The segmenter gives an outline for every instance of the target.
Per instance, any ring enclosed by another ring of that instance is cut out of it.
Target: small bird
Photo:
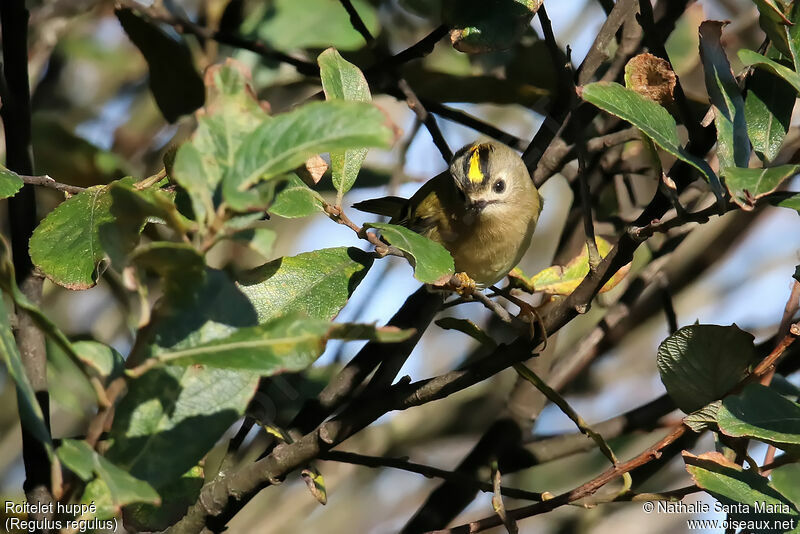
[[[455,154],[448,170],[429,180],[409,199],[392,196],[363,201],[352,206],[358,210],[391,217],[390,223],[404,226],[444,246],[454,258],[456,272],[465,274],[479,290],[490,286],[505,277],[518,263],[528,248],[542,208],[542,199],[530,176],[522,159],[514,150],[498,142],[468,144]]]

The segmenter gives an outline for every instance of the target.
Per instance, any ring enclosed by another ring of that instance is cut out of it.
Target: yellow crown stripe
[[[472,152],[470,158],[468,171],[467,176],[470,181],[477,184],[483,182],[484,176],[481,170],[480,165],[480,156],[479,151],[477,147],[475,147]]]

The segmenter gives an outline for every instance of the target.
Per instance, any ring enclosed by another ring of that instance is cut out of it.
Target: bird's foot
[[[521,300],[518,302],[514,302],[520,307],[520,311],[517,317],[521,318],[526,315],[530,323],[530,338],[534,339],[536,335],[536,325],[537,323],[541,326],[543,342],[541,350],[544,350],[547,346],[547,333],[544,321],[537,309],[531,305]]]
[[[476,282],[464,272],[460,272],[452,275],[449,280],[445,285],[445,288],[455,292],[464,297],[471,296],[477,289]]]
[[[534,339],[536,335],[536,323],[540,325],[542,332],[543,343],[541,351],[545,349],[547,345],[547,338],[548,336],[544,322],[536,307],[517,297],[512,294],[510,288],[506,288],[500,289],[493,285],[491,289],[519,307],[520,311],[516,317],[520,319],[525,320],[530,323],[530,329],[529,334],[531,339]]]

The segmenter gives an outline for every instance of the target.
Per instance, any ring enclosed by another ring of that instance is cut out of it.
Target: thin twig
[[[689,428],[683,424],[679,424],[671,433],[654,445],[631,460],[622,464],[617,464],[602,474],[574,489],[544,502],[509,511],[508,516],[516,519],[521,519],[546,512],[592,494],[612,480],[627,473],[660,457],[662,450],[682,436]],[[800,334],[800,324],[796,323],[791,326],[789,332],[776,346],[755,368],[752,372],[736,386],[727,393],[734,394],[747,384],[760,378],[774,367],[779,359]],[[483,519],[451,529],[440,531],[455,533],[477,532],[500,525],[496,516],[490,516]]]
[[[187,19],[175,15],[163,9],[145,6],[133,0],[117,0],[117,6],[136,11],[143,15],[152,22],[159,22],[169,25],[181,34],[190,34],[203,39],[211,39],[223,44],[250,51],[270,60],[281,62],[291,65],[301,74],[311,76],[319,76],[319,68],[316,64],[280,51],[275,50],[260,41],[244,38],[240,36],[217,30],[212,30],[199,25]]]
[[[416,94],[405,79],[398,75],[396,85],[404,96],[408,106],[416,115],[419,121],[423,123],[428,130],[435,144],[439,150],[446,163],[449,164],[452,157],[452,152],[446,142],[437,124],[434,116],[428,112]],[[348,13],[350,17],[350,21],[355,30],[359,32],[371,47],[374,43],[374,38],[369,31],[357,11],[349,0],[340,0],[341,4]],[[438,35],[438,31],[434,35]],[[435,42],[431,45],[431,49]]]
[[[77,194],[86,190],[87,189],[83,187],[60,183],[56,181],[48,175],[37,176],[19,175],[24,183],[34,185],[45,187],[67,193],[72,195]]]
[[[405,79],[402,78],[397,81],[397,85],[400,90],[405,96],[409,108],[415,113],[417,117],[425,126],[429,132],[434,143],[448,165],[452,159],[453,154],[439,128],[435,118],[424,106]]]
[[[375,253],[380,257],[391,255],[401,257],[407,256],[399,249],[385,243],[373,232],[369,232],[368,230],[353,223],[341,208],[325,202],[324,207],[325,213],[334,221],[351,229],[357,234],[359,238],[364,239],[368,241],[375,246]]]
[[[664,313],[665,313],[670,334],[674,334],[678,328],[677,316],[673,304],[672,295],[669,288],[669,283],[665,275],[662,272],[659,281],[659,286]]]
[[[444,25],[440,25],[419,41],[413,45],[371,68],[366,72],[372,72],[372,69],[377,70],[389,68],[390,69],[409,62],[415,59],[421,58],[431,53],[434,47],[449,31],[448,27]]]
[[[617,465],[618,461],[613,451],[603,437],[589,426],[585,421],[569,404],[560,394],[550,387],[532,370],[526,366],[518,363],[513,366],[516,372],[540,391],[564,413],[576,426],[580,432],[584,434],[595,442],[602,453],[613,465]]]
[[[373,46],[375,41],[374,37],[372,35],[350,0],[340,0],[340,2],[350,17],[350,22],[354,29],[362,35],[368,45]]]
[[[334,461],[375,468],[386,467],[421,474],[428,478],[438,478],[472,486],[478,490],[491,493],[493,489],[493,484],[474,479],[457,472],[444,470],[432,466],[411,462],[406,459],[371,456],[348,452],[332,450],[322,454],[319,458],[323,460]],[[529,500],[538,502],[542,500],[542,493],[501,486],[502,495],[513,498]]]
[[[487,295],[480,291],[476,291],[471,294],[471,297],[478,301],[495,314],[504,322],[511,325],[514,321],[514,319],[508,311],[501,305],[487,296]]]
[[[679,425],[671,432],[655,444],[627,462],[615,465],[593,479],[573,489],[548,500],[532,505],[507,511],[510,517],[517,520],[541,514],[582,498],[591,495],[611,481],[661,456],[661,451],[681,437],[689,429],[684,425]],[[445,533],[471,533],[478,532],[503,524],[495,515],[483,519],[449,529],[445,529],[437,532]]]
[[[449,107],[429,99],[420,98],[420,100],[428,111],[448,120],[470,128],[478,132],[493,138],[517,150],[522,151],[528,146],[527,141],[502,130],[467,113],[457,109]]]

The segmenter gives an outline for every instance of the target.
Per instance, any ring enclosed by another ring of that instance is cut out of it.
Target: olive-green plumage
[[[362,202],[354,205],[356,209],[391,217],[391,223],[405,226],[443,245],[454,258],[456,271],[466,273],[480,287],[487,287],[502,279],[520,260],[528,247],[542,208],[542,200],[522,160],[513,149],[496,142],[466,145],[456,153],[448,170],[429,180],[409,199],[386,197]]]

